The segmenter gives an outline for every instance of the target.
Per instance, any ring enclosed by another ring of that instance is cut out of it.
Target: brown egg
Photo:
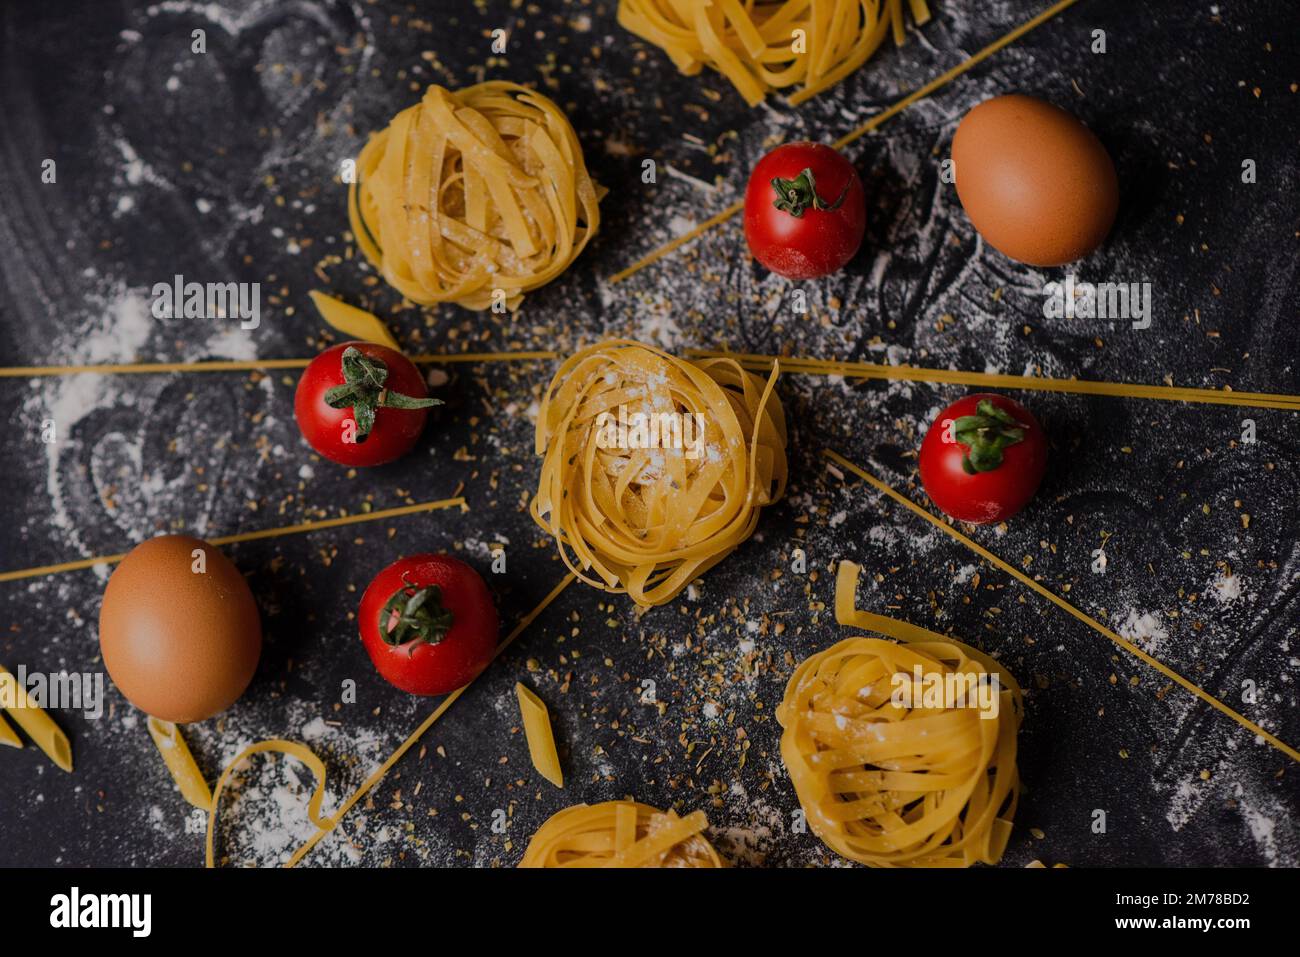
[[[988,243],[1008,257],[1035,266],[1059,266],[1086,256],[1101,244],[1113,224],[1118,208],[1118,182],[1112,159],[1096,136],[1074,116],[1045,101],[1018,94],[998,97],[977,105],[961,121],[953,139],[952,152],[958,196],[973,225]]]
[[[102,656],[112,681],[135,706],[156,718],[179,723],[201,721],[226,709],[238,699],[252,679],[260,656],[262,640],[259,612],[246,581],[233,564],[219,550],[198,539],[171,535],[148,540],[132,550],[112,574],[103,597],[99,625]]]

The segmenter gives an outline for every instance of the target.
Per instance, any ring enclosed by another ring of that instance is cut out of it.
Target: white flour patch
[[[1242,594],[1242,588],[1241,579],[1233,573],[1221,573],[1217,575],[1207,584],[1206,593],[1215,599],[1219,606],[1224,607],[1232,605]]]
[[[1157,613],[1139,611],[1130,607],[1117,621],[1117,630],[1121,636],[1135,642],[1147,652],[1154,653],[1169,637],[1166,629]]]

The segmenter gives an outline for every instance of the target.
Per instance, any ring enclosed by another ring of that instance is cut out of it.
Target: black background
[[[751,162],[785,138],[833,139],[1030,16],[1043,4],[936,0],[934,20],[830,92],[794,110],[777,98],[750,110],[719,76],[679,77],[665,56],[617,27],[613,3],[5,3],[0,18],[0,364],[309,356],[333,340],[305,296],[318,287],[381,312],[410,352],[571,347],[622,333],[673,347],[706,346],[1006,372],[1298,393],[1300,14],[1288,1],[1199,4],[1085,0],[848,149],[871,197],[865,249],[842,275],[803,285],[809,313],[794,312],[793,286],[753,265],[735,222],[618,286],[605,278],[740,195]],[[910,488],[921,430],[960,389],[786,378],[779,390],[791,419],[792,490],[746,545],[675,603],[641,615],[625,598],[572,587],[463,698],[307,863],[514,865],[532,831],[561,806],[631,795],[654,806],[707,810],[716,844],[735,864],[800,865],[838,861],[812,835],[788,833],[796,799],[779,760],[774,710],[793,664],[841,636],[831,614],[834,562],[851,557],[868,569],[861,604],[984,645],[1006,663],[1029,692],[1019,760],[1026,790],[1004,865],[1286,865],[1300,863],[1294,764],[881,497],[827,474],[818,452],[828,446]],[[401,696],[371,672],[351,619],[368,579],[399,554],[453,549],[488,573],[488,542],[507,541],[508,574],[489,578],[507,623],[529,610],[564,571],[522,506],[536,479],[529,408],[552,371],[547,362],[454,368],[418,450],[398,464],[355,475],[311,455],[292,422],[293,373],[1,379],[0,569],[116,553],[164,529],[214,536],[465,493],[471,508],[231,547],[260,602],[268,641],[256,680],[235,709],[186,733],[210,777],[247,743],[271,735],[307,739],[328,760],[335,803],[418,724],[431,705]],[[1297,743],[1297,435],[1294,413],[1020,393],[1052,434],[1053,460],[1039,497],[1005,529],[980,529],[974,537],[1230,702],[1292,744]],[[349,246],[338,165],[431,81],[457,88],[487,77],[535,84],[569,112],[606,197],[600,236],[567,273],[509,317],[402,305]],[[1013,89],[1043,96],[1079,114],[1111,149],[1121,176],[1122,211],[1108,244],[1077,267],[1081,280],[1151,281],[1155,306],[1150,330],[1105,321],[1043,319],[1041,286],[1065,273],[1015,265],[980,243],[938,170],[958,120],[975,102]],[[104,718],[58,713],[72,740],[77,772],[64,776],[33,747],[0,755],[0,865],[195,865],[202,852],[137,713],[112,689]],[[0,663],[44,671],[101,669],[95,624],[107,568],[0,584]],[[295,766],[257,764],[222,821],[231,863],[274,863],[311,831],[302,812],[311,783]],[[179,272],[191,280],[261,282],[263,326],[146,318],[149,287]],[[512,688],[522,676],[550,705],[566,771],[563,792],[541,780],[529,765]],[[639,701],[642,680],[654,680],[664,713]],[[335,707],[343,680],[358,682],[359,704]],[[492,55],[490,30],[510,30],[508,52]],[[194,28],[207,30],[208,53],[189,53]],[[1257,706],[1239,704],[1246,679],[1261,688]],[[789,571],[796,545],[816,575]],[[643,159],[657,160],[658,183],[641,183]],[[40,183],[44,159],[57,160],[57,183]],[[1240,182],[1245,158],[1257,161],[1258,183]],[[1104,542],[1108,567],[1094,575],[1091,554]],[[506,834],[490,830],[495,809],[508,813]],[[1090,830],[1096,808],[1107,812],[1107,833]],[[1107,53],[1092,53],[1093,30],[1105,30]],[[1249,417],[1259,441],[1237,442]]]

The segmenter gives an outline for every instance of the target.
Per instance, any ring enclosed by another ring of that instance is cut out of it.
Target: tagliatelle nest
[[[359,247],[389,283],[411,301],[426,305],[450,301],[479,311],[500,304],[514,310],[526,294],[559,276],[599,230],[599,191],[588,174],[579,142],[566,116],[548,97],[513,83],[492,80],[454,92],[436,85],[428,87],[420,103],[401,112],[366,144],[357,160],[356,178],[349,190],[349,219]]]
[[[788,98],[795,105],[834,85],[862,66],[876,51],[890,30],[897,45],[905,40],[903,0],[635,0],[620,0],[617,19],[624,28],[663,49],[682,73],[695,76],[704,64],[724,74],[752,107],[761,101],[767,92],[801,83],[804,87]],[[919,27],[931,18],[925,0],[907,0],[913,19]]]
[[[782,497],[787,479],[786,430],[782,407],[774,392],[778,368],[764,381],[730,359],[685,360],[630,340],[612,340],[577,352],[558,369],[541,402],[536,429],[536,452],[544,456],[538,489],[529,509],[537,523],[555,537],[563,561],[583,580],[606,591],[627,593],[640,606],[668,602],[699,575],[723,559],[754,532],[762,508]],[[657,439],[644,448],[649,429],[658,427]],[[637,430],[637,423],[652,423],[644,433]]]
[[[851,610],[858,568],[842,562],[837,586],[836,613],[842,623],[869,624],[904,641],[853,636],[801,662],[789,681],[776,717],[784,730],[779,748],[811,830],[837,853],[859,863],[884,867],[959,867],[1000,861],[1009,838],[1018,798],[1017,735],[1024,711],[1021,690],[1012,675],[993,659],[975,649],[904,622]]]
[[[599,867],[718,868],[725,866],[703,833],[709,824],[705,814],[698,810],[684,817],[632,801],[611,801],[596,805],[577,805],[558,812],[545,822],[531,840],[519,866],[524,868]]]

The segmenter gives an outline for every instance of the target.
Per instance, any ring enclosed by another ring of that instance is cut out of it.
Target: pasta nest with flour
[[[836,595],[836,618],[843,623],[873,624],[901,641],[852,636],[802,662],[791,677],[776,716],[783,729],[779,748],[811,830],[835,851],[852,861],[880,867],[957,867],[999,862],[1006,847],[1018,799],[1017,734],[1023,715],[1023,697],[1015,678],[995,660],[974,648],[905,623],[851,609],[859,568],[841,562]],[[926,697],[926,687],[950,676],[963,676],[952,685],[974,689],[978,681],[997,692],[995,717],[952,698],[942,701]],[[894,696],[903,685],[909,694]]]
[[[587,172],[581,146],[567,118],[550,98],[514,83],[491,80],[454,92],[437,85],[429,86],[420,103],[401,112],[362,148],[349,192],[349,220],[360,249],[393,287],[412,302],[428,305],[450,301],[478,311],[500,303],[513,310],[527,293],[557,278],[575,259],[599,229],[599,191]]]
[[[671,600],[696,577],[717,563],[753,534],[762,508],[783,496],[787,478],[786,428],[783,410],[774,390],[779,371],[775,364],[767,381],[746,371],[733,359],[682,360],[658,349],[628,340],[612,340],[580,350],[560,366],[542,398],[536,426],[536,453],[544,456],[537,492],[529,508],[536,522],[554,537],[563,560],[579,579],[609,592],[626,592],[638,605],[651,607]],[[633,426],[638,422],[678,423],[679,441],[643,442]],[[632,424],[622,432],[610,432],[619,421]]]
[[[700,810],[680,818],[674,811],[663,812],[638,802],[623,800],[591,805],[580,804],[560,811],[547,820],[531,839],[519,866],[525,868],[600,867],[721,868],[724,864],[703,833],[709,825],[705,814]]]
[[[795,105],[827,89],[861,67],[877,50],[890,30],[897,45],[905,40],[903,0],[665,0],[620,0],[617,16],[622,27],[664,50],[683,75],[696,75],[705,64],[725,75],[751,107],[760,102],[769,91],[802,83],[804,87],[788,98]],[[907,0],[914,22],[919,26],[931,18],[925,0]]]

